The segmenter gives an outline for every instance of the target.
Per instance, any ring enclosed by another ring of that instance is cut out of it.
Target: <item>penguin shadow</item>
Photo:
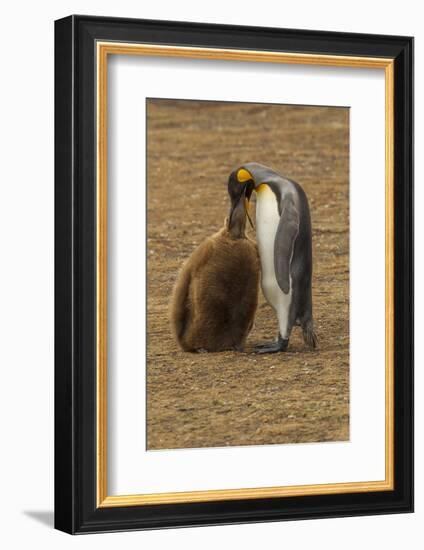
[[[243,355],[255,358],[256,359],[265,361],[269,359],[270,360],[278,357],[284,359],[284,358],[289,359],[301,355],[306,355],[317,356],[319,353],[319,348],[312,349],[302,341],[301,337],[295,338],[291,341],[290,341],[288,349],[282,352],[274,353],[260,354],[256,348],[257,344],[256,339],[246,345],[243,351],[239,352],[233,352],[239,355]],[[262,344],[266,343],[273,344],[276,340],[268,339],[270,340],[263,339],[259,339]]]

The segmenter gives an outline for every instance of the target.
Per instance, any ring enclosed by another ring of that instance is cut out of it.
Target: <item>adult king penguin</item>
[[[246,163],[234,170],[229,177],[228,189],[233,205],[236,205],[242,195],[249,199],[254,190],[256,194],[256,232],[261,264],[261,283],[263,294],[276,313],[278,319],[279,331],[277,339],[273,342],[267,342],[256,346],[257,353],[272,353],[286,351],[293,326],[298,323],[302,328],[305,342],[312,348],[316,347],[317,341],[313,326],[312,303],[312,245],[310,212],[307,197],[300,185],[284,177],[268,167],[257,163]]]

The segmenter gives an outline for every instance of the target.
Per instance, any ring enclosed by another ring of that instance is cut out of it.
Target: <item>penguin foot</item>
[[[273,342],[267,342],[259,344],[255,346],[255,353],[260,354],[269,354],[274,353],[283,352],[287,350],[289,339],[283,339],[279,334],[278,340]]]

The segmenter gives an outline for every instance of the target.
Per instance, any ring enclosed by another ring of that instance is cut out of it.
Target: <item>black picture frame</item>
[[[413,39],[409,37],[372,35],[284,29],[184,23],[73,15],[55,22],[55,527],[71,534],[157,528],[396,513],[413,511]],[[96,163],[95,45],[98,40],[287,52],[389,58],[394,59],[394,295],[395,326],[394,338],[394,490],[385,491],[207,502],[100,508],[96,503]]]

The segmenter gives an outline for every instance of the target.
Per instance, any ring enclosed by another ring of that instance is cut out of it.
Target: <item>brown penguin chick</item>
[[[183,266],[174,288],[170,306],[170,321],[175,338],[182,349],[186,351],[203,351],[214,352],[234,349],[239,351],[243,350],[246,339],[252,327],[258,301],[258,294],[260,262],[256,244],[245,235],[246,216],[244,195],[231,212],[223,227],[214,235],[204,240],[192,254]]]

